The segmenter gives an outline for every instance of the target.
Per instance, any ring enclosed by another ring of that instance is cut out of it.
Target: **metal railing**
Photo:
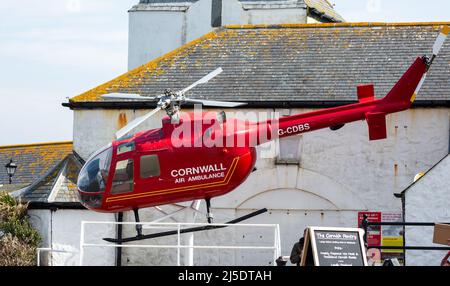
[[[177,249],[177,266],[181,266],[181,249],[217,249],[240,250],[273,250],[273,265],[276,265],[276,261],[281,255],[281,249],[280,230],[278,224],[223,224],[213,223],[209,224],[201,223],[172,223],[124,222],[112,222],[90,221],[81,221],[80,248],[80,266],[84,265],[83,264],[85,252],[85,248],[92,247],[125,248],[134,248],[173,249]],[[203,226],[220,227],[241,227],[248,228],[252,227],[257,228],[268,228],[273,229],[273,245],[269,246],[241,246],[199,245],[182,245],[181,238],[182,230],[186,227],[205,227]],[[141,225],[147,229],[176,229],[177,243],[173,245],[168,244],[164,245],[152,244],[124,244],[102,243],[86,243],[85,237],[86,231],[85,229],[87,225],[95,225],[93,224],[118,225],[133,225],[131,226]]]
[[[422,222],[372,222],[368,221],[368,217],[365,215],[361,224],[361,227],[365,230],[364,240],[367,245],[367,237],[368,231],[369,226],[410,226],[429,227],[433,227],[438,223]],[[383,250],[435,250],[437,251],[442,250],[446,250],[450,251],[450,247],[428,246],[406,246],[405,244],[402,246],[386,246],[366,245],[369,250],[371,248]],[[441,223],[444,224],[450,224],[450,223]],[[404,244],[406,239],[403,239]]]

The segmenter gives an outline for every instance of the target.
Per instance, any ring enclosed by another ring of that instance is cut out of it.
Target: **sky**
[[[73,111],[60,105],[70,98],[99,85],[127,71],[128,35],[128,11],[138,0],[0,0],[0,145],[25,144],[40,142],[65,141],[72,140]],[[402,22],[425,21],[450,21],[450,0],[334,0],[335,8],[348,22]]]

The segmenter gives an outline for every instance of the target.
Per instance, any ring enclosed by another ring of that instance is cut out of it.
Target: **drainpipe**
[[[405,223],[406,221],[406,202],[405,195],[406,197],[406,192],[403,192],[399,194],[394,194],[395,197],[401,199],[402,211],[402,222]],[[403,239],[403,247],[407,246],[406,245],[406,227],[404,223],[402,227],[403,229],[403,235],[402,233]],[[404,264],[406,267],[406,251],[404,248],[403,253],[403,258]]]
[[[402,210],[403,223],[407,222],[406,221],[406,197],[405,199],[406,194],[405,192],[401,194]],[[406,227],[407,226],[403,225],[403,247],[407,246],[406,245]],[[404,250],[403,253],[403,258],[404,264],[406,267],[406,250]]]

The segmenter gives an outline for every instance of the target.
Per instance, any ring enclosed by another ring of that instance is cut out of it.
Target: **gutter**
[[[350,104],[359,103],[353,100],[351,101],[246,101],[247,105],[235,108],[236,109],[261,108],[322,108],[337,107]],[[152,109],[156,108],[156,104],[152,102],[134,102],[130,101],[114,102],[76,102],[62,103],[62,106],[70,108],[71,110],[80,109]],[[413,103],[413,108],[424,107],[450,107],[450,100],[418,100]],[[185,104],[184,106],[188,108],[193,106],[193,104]]]
[[[313,18],[319,18],[317,19],[324,21],[322,20],[329,21],[326,23],[342,23],[342,21],[335,18],[327,14],[322,12],[315,8],[309,7],[308,8],[308,16],[310,16]]]
[[[81,203],[77,202],[56,202],[52,203],[44,202],[30,202],[29,205],[28,209],[35,210],[43,210],[41,209],[56,211],[60,209],[71,210],[88,210]]]

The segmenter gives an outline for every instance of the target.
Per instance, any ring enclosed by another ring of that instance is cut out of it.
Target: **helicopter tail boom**
[[[271,139],[287,137],[325,128],[330,128],[336,131],[346,124],[364,119],[368,125],[370,140],[379,140],[387,138],[386,121],[386,115],[406,110],[410,108],[425,79],[429,64],[429,60],[427,57],[417,58],[411,66],[387,95],[382,99],[375,99],[373,85],[364,85],[358,87],[358,97],[359,103],[290,116],[281,118],[276,121],[272,120],[266,123],[272,127],[273,133]]]

